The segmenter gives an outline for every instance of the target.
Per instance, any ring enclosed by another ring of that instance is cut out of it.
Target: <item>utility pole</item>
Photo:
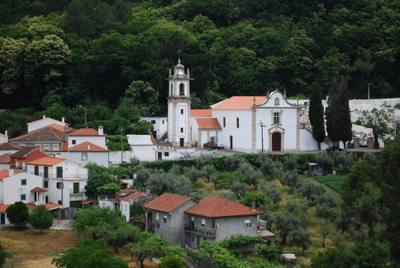
[[[261,134],[262,148],[262,152],[264,152],[264,139],[263,132],[263,128],[267,126],[265,124],[264,126],[262,122],[260,119]]]
[[[367,83],[368,87],[368,99],[370,99],[370,86],[374,84],[372,83]]]

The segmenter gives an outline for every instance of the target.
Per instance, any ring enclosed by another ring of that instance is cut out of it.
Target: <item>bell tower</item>
[[[165,79],[169,81],[168,111],[168,141],[174,146],[187,147],[191,147],[190,132],[190,107],[191,103],[190,92],[190,80],[194,80],[190,76],[189,68],[185,73],[184,67],[181,63],[180,59],[178,59],[178,64],[174,68],[173,74],[169,71],[169,79]]]

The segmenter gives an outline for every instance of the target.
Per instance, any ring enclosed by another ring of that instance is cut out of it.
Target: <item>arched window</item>
[[[279,105],[279,98],[275,98],[275,103],[273,104],[278,105]]]
[[[180,85],[180,95],[183,96],[184,94],[184,85],[182,82]]]

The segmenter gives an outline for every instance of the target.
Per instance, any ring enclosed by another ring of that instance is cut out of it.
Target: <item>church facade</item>
[[[312,136],[308,119],[308,105],[301,104],[297,101],[290,102],[286,97],[286,93],[276,90],[264,96],[234,96],[213,105],[208,109],[190,109],[190,79],[189,70],[185,71],[179,60],[174,69],[174,73],[169,75],[168,119],[168,140],[173,146],[188,147],[202,147],[204,143],[211,142],[223,144],[224,148],[242,152],[252,153],[277,151],[288,152],[311,150],[317,149],[317,143]]]

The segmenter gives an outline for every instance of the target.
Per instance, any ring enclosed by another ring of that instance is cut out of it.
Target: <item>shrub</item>
[[[321,176],[315,177],[315,180],[327,186],[335,191],[339,193],[341,193],[344,180],[345,177],[338,175],[334,175],[332,176]]]
[[[178,257],[172,255],[168,255],[168,256],[161,258],[161,263],[156,266],[159,268],[183,268],[187,267],[182,259]]]
[[[278,260],[283,253],[283,248],[279,243],[275,243],[275,246],[260,245],[255,248],[255,252],[256,250],[255,256],[259,256],[269,260],[271,262]]]
[[[7,215],[7,217],[11,223],[18,227],[24,227],[28,221],[30,216],[29,213],[28,208],[24,202],[18,201],[8,207],[6,211]]]

